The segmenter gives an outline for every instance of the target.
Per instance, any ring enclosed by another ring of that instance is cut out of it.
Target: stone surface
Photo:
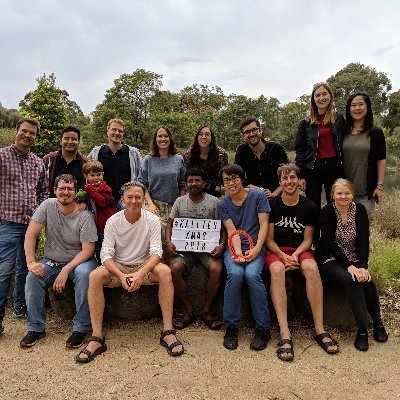
[[[106,306],[105,313],[105,320],[145,320],[161,316],[158,300],[158,286],[142,286],[138,292],[128,293],[121,288],[111,289],[105,289]],[[324,321],[327,326],[355,327],[354,319],[342,290],[329,287],[324,287]],[[304,279],[299,273],[287,273],[286,281],[288,300],[288,316],[289,322],[300,317],[312,324],[312,317],[311,310],[307,300]],[[197,314],[201,314],[203,308],[204,296],[208,278],[208,273],[206,269],[200,267],[192,270],[187,279],[188,289]],[[50,288],[49,295],[53,308],[57,315],[65,319],[72,319],[75,313],[74,292],[72,283],[68,281],[65,291],[60,294],[53,292]],[[242,293],[241,317],[243,321],[252,321],[250,301],[247,288],[244,282]],[[214,303],[214,308],[217,314],[222,318],[224,277],[221,289]],[[269,307],[271,315],[271,320],[277,322],[270,296],[269,297]],[[265,274],[263,278],[265,284],[268,289],[270,282],[269,274]],[[175,300],[175,307],[179,308],[179,301]]]

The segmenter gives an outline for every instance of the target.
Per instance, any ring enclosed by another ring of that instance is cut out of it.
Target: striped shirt
[[[31,152],[25,154],[19,151],[15,145],[0,149],[0,220],[8,221],[17,223],[28,224],[33,213],[41,202],[48,198],[49,194],[48,183],[45,174],[45,168],[42,160]]]

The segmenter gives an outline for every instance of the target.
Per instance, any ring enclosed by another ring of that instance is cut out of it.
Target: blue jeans
[[[26,279],[25,295],[27,304],[28,324],[28,331],[42,332],[45,331],[45,322],[46,322],[44,305],[46,290],[52,286],[61,269],[66,264],[64,263],[59,266],[51,265],[51,260],[47,259],[43,259],[39,261],[45,265],[45,273],[43,277],[39,277],[30,271]],[[75,291],[75,298],[76,314],[73,320],[73,330],[84,333],[89,332],[91,327],[89,309],[87,296],[90,272],[97,267],[97,262],[93,256],[85,262],[78,265],[74,270],[69,273],[69,279],[73,280]]]
[[[24,241],[25,235],[28,225],[1,220],[0,223],[0,321],[4,318],[11,279],[15,269],[15,284],[13,294],[13,298],[14,308],[25,305],[25,294],[24,292],[26,276],[28,272],[24,250]]]
[[[241,291],[243,279],[246,281],[250,296],[252,314],[255,321],[256,328],[266,329],[270,329],[270,319],[267,294],[261,275],[264,268],[264,259],[266,251],[264,246],[257,258],[251,262],[243,265],[236,264],[232,259],[228,248],[224,253],[224,261],[227,272],[227,278],[224,293],[224,300],[223,315],[226,326],[233,326],[238,327],[240,319],[241,297]]]

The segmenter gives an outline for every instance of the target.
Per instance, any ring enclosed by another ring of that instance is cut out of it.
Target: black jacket
[[[336,242],[337,217],[334,208],[332,204],[328,204],[322,208],[320,216],[320,221],[321,237],[316,249],[315,256],[318,263],[321,264],[330,257],[333,256],[343,268],[347,268],[354,263],[349,260]],[[369,220],[367,212],[364,206],[360,203],[356,203],[356,212],[355,216],[356,232],[356,252],[359,263],[356,265],[364,268],[368,268],[369,250]]]
[[[301,174],[304,178],[304,172],[307,170],[313,170],[317,155],[319,128],[318,124],[311,125],[309,117],[300,122],[296,136],[295,145],[295,150],[296,154],[295,161],[301,171]],[[342,166],[342,148],[343,138],[346,128],[346,123],[342,114],[338,113],[336,115],[336,120],[334,124],[330,125],[333,133],[335,147],[338,161]]]

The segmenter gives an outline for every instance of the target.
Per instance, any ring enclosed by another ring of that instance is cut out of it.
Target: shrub
[[[391,193],[385,195],[383,199],[383,203],[379,206],[374,214],[373,221],[373,225],[376,230],[381,234],[390,239],[400,238],[400,190],[396,190]]]

